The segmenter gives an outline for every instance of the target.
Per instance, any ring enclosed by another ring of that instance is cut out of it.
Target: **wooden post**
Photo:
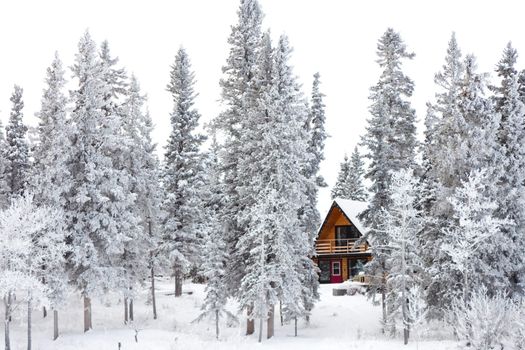
[[[250,335],[254,333],[255,324],[254,323],[254,319],[250,319],[250,314],[252,313],[253,307],[254,306],[250,306],[247,311],[247,324],[246,335]]]
[[[54,327],[53,340],[55,340],[57,339],[59,335],[58,322],[58,312],[55,308],[55,310],[53,310],[53,325]]]
[[[297,332],[298,334],[297,330],[297,326],[298,322],[297,321],[297,317],[294,317],[295,329],[295,337],[297,337]]]
[[[86,332],[92,329],[91,301],[89,297],[85,296],[84,297],[84,332]]]
[[[269,309],[268,315],[267,326],[267,339],[269,339],[274,336],[274,313],[275,309],[274,305],[271,305]]]

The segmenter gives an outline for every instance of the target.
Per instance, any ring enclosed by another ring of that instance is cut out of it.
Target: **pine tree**
[[[199,201],[198,194],[198,189],[202,181],[199,148],[205,138],[201,135],[196,133],[200,115],[194,106],[194,100],[196,95],[194,91],[194,74],[191,70],[190,60],[185,50],[181,48],[176,55],[175,62],[172,67],[171,78],[168,89],[172,96],[174,104],[171,116],[171,124],[172,128],[166,148],[163,179],[165,194],[163,205],[166,216],[164,223],[164,246],[169,258],[175,277],[175,296],[180,296],[182,292],[182,278],[184,273],[188,271],[191,263],[197,263],[199,225],[202,220],[202,205]]]
[[[13,105],[10,115],[9,122],[6,128],[6,147],[4,151],[7,163],[5,171],[5,177],[8,186],[7,197],[10,200],[15,197],[23,195],[27,188],[28,174],[30,170],[29,151],[29,146],[26,138],[27,128],[23,123],[23,111],[24,103],[22,99],[23,89],[15,84],[13,93],[10,99]]]
[[[414,54],[408,52],[399,34],[389,28],[380,39],[378,43],[378,63],[382,71],[379,81],[371,90],[370,98],[372,102],[370,108],[371,117],[368,121],[367,131],[362,140],[362,144],[367,147],[369,152],[366,156],[371,161],[369,170],[365,177],[369,179],[372,183],[370,190],[371,198],[368,208],[361,216],[369,229],[368,236],[373,237],[377,246],[385,246],[388,242],[388,237],[379,229],[378,213],[383,209],[388,210],[391,202],[389,197],[390,177],[391,172],[403,169],[410,169],[415,167],[415,150],[417,143],[415,136],[415,113],[407,99],[411,97],[413,90],[413,83],[401,70],[402,59],[412,59]],[[383,321],[386,325],[387,313],[385,302],[386,290],[386,276],[388,272],[384,252],[375,248],[372,252],[373,259],[367,266],[368,274],[372,275],[375,288],[371,288],[372,296],[378,289],[382,296]]]
[[[331,192],[331,196],[332,200],[337,198],[348,199],[347,182],[349,175],[349,171],[350,165],[349,160],[347,155],[345,154],[343,162],[340,164],[340,168],[336,182]]]
[[[229,53],[226,63],[223,67],[224,76],[220,83],[222,90],[222,99],[225,109],[214,121],[214,126],[224,135],[224,139],[221,155],[221,162],[224,174],[225,195],[228,199],[223,208],[221,219],[225,224],[223,228],[228,252],[230,256],[227,268],[227,286],[231,295],[236,295],[240,285],[240,280],[244,274],[245,258],[237,251],[236,246],[239,239],[246,231],[246,227],[242,225],[239,215],[246,205],[240,200],[248,200],[240,195],[239,188],[243,174],[239,172],[239,161],[242,157],[241,150],[241,133],[247,125],[247,116],[254,107],[254,101],[257,95],[255,87],[258,83],[256,77],[258,68],[257,61],[260,55],[262,34],[261,25],[263,15],[257,0],[241,0],[237,14],[239,19],[233,27],[228,39]],[[253,333],[253,323],[248,321],[247,334]]]

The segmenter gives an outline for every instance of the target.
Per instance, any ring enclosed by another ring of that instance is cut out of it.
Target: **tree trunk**
[[[219,337],[219,312],[217,309],[215,312],[215,317],[216,333],[216,338],[218,341]]]
[[[153,319],[157,319],[156,299],[155,292],[155,287],[154,268],[152,263],[151,270],[151,289],[152,301],[153,315]]]
[[[53,340],[55,340],[57,339],[59,335],[58,322],[58,312],[55,308],[55,310],[53,310]]]
[[[92,329],[92,316],[91,311],[92,313],[91,306],[91,300],[88,296],[84,296],[84,332],[86,332]]]
[[[30,295],[29,296],[27,304],[27,350],[31,350],[31,343],[32,337],[31,335],[32,327],[31,320],[32,322],[31,315],[32,317],[31,313],[32,303],[31,304],[32,299]]]
[[[247,313],[248,318],[247,319],[247,324],[246,335],[250,335],[254,333],[255,324],[254,323],[254,319],[251,319],[249,318],[251,313],[253,309],[253,306],[252,306],[248,308]]]
[[[43,318],[46,318],[47,316],[47,310],[45,306],[43,306]]]
[[[297,337],[297,332],[298,334],[297,329],[297,322],[298,324],[297,319],[297,317],[294,317],[294,321],[295,333],[295,337]]]
[[[383,322],[382,333],[384,334],[386,333],[387,321],[386,299],[386,279],[384,273],[383,276],[381,290],[382,310],[382,316]]]
[[[175,297],[178,297],[182,295],[182,273],[179,267],[175,267]]]
[[[4,319],[5,325],[5,350],[9,350],[11,349],[10,344],[10,324],[11,304],[11,292],[8,292],[7,297],[4,297],[5,311],[5,321]]]
[[[258,342],[260,343],[262,342],[262,338],[263,324],[263,320],[261,317],[259,320],[259,335]]]
[[[134,316],[133,303],[133,299],[130,299],[129,304],[129,320],[132,321],[134,320]]]
[[[268,315],[267,326],[267,339],[269,339],[274,336],[274,313],[275,309],[274,305],[271,305],[269,309]]]
[[[129,319],[128,312],[128,299],[126,296],[124,299],[124,324],[128,324]]]
[[[279,305],[280,317],[280,321],[282,327],[284,325],[283,318],[282,305],[282,301],[279,301]]]

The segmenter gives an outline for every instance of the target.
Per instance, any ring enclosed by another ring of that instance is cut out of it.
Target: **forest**
[[[154,124],[138,79],[119,63],[106,40],[98,44],[87,30],[80,38],[72,65],[68,67],[57,53],[47,70],[36,129],[25,124],[23,88],[14,86],[8,123],[0,132],[0,290],[4,302],[5,350],[11,350],[10,328],[14,319],[27,321],[27,349],[32,349],[32,312],[38,309],[54,318],[54,339],[60,338],[58,318],[72,292],[81,297],[84,333],[93,329],[92,302],[115,292],[124,306],[123,323],[133,323],[136,298],[146,289],[152,318],[158,318],[155,281],[160,276],[173,278],[173,296],[182,297],[184,283],[205,284],[204,296],[196,322],[212,319],[214,335],[219,341],[222,327],[244,326],[243,334],[256,336],[259,343],[273,337],[277,316],[282,324],[291,324],[297,337],[300,321],[309,324],[320,295],[318,269],[314,262],[316,237],[321,220],[318,208],[319,190],[328,186],[321,173],[327,136],[322,74],[314,74],[312,87],[306,93],[290,62],[293,49],[286,34],[275,40],[263,26],[263,13],[257,0],[241,0],[228,41],[228,54],[220,79],[222,111],[209,123],[203,123],[196,103],[195,76],[188,51],[180,47],[172,65],[166,88],[172,99],[169,137],[163,150],[158,150],[152,135]],[[396,30],[388,27],[377,43],[378,82],[370,88],[367,127],[349,160],[345,154],[331,197],[366,201],[369,207],[360,215],[368,230],[362,240],[370,241],[372,260],[364,266],[370,282],[365,295],[381,309],[381,331],[387,338],[402,335],[404,344],[431,324],[445,325],[462,347],[474,349],[525,349],[524,264],[525,204],[525,72],[516,67],[518,53],[509,42],[495,66],[496,82],[477,69],[475,56],[463,54],[453,32],[442,66],[435,75],[436,95],[428,97],[423,140],[418,139],[416,110],[410,105],[415,86],[402,64],[415,57]],[[234,300],[236,312],[226,305]]]

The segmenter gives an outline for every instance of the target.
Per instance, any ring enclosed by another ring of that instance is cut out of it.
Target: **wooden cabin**
[[[364,282],[363,267],[371,258],[368,242],[357,245],[354,243],[365,233],[364,228],[358,220],[358,215],[367,208],[367,203],[363,202],[336,198],[333,202],[318,232],[316,243],[316,255],[314,259],[320,269],[320,274],[319,279],[321,283],[340,283],[347,280],[356,280]]]

